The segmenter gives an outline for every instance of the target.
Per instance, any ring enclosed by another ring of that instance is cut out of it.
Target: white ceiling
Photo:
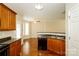
[[[12,9],[18,13],[16,14],[20,14],[23,15],[27,20],[27,18],[30,19],[28,18],[33,19],[31,18],[35,19],[46,20],[50,20],[63,19],[65,18],[65,14],[63,13],[65,10],[65,4],[63,3],[43,3],[41,4],[44,8],[40,10],[35,9],[35,4],[37,3],[5,3],[5,5],[6,5]]]

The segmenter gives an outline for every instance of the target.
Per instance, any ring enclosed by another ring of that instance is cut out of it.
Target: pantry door
[[[75,56],[79,56],[79,4],[74,4],[72,8],[69,10],[69,14],[68,19],[69,17],[68,21],[69,19],[69,26],[68,24],[69,28],[69,35],[68,44],[68,48],[69,50],[68,51],[69,55]]]

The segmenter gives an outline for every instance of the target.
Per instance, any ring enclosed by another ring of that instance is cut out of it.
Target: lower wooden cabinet
[[[9,53],[10,56],[20,56],[21,48],[21,40],[18,40],[10,44]]]
[[[60,55],[64,56],[65,54],[65,40],[58,39],[54,38],[49,38],[47,44],[47,49]]]
[[[19,56],[20,56],[21,48],[21,40],[18,40],[18,42],[16,42],[16,55]]]
[[[12,47],[10,47],[9,54],[9,56],[16,56],[15,47],[10,48]]]

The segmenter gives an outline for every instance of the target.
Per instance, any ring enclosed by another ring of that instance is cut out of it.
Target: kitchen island
[[[50,51],[58,54],[62,56],[65,56],[65,33],[59,33],[59,32],[51,32],[51,33],[45,33],[44,31],[43,33],[38,33],[38,49],[40,47],[42,48],[42,51],[44,47],[44,50],[50,50]],[[47,48],[45,49],[45,48]],[[41,43],[41,44],[40,43]],[[40,44],[40,45],[39,44]]]

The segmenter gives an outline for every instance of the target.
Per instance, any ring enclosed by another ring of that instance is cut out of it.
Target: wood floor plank
[[[38,40],[36,38],[31,38],[27,40],[24,40],[24,44],[23,44],[23,47],[25,45],[25,47],[27,47],[29,43],[29,48],[26,49],[22,49],[22,50],[25,50],[25,52],[21,54],[22,56],[60,56],[52,52],[47,50],[38,50]],[[27,50],[28,50],[28,54],[24,53],[27,52]],[[25,43],[28,42],[28,44]],[[28,49],[29,49],[29,50]]]

